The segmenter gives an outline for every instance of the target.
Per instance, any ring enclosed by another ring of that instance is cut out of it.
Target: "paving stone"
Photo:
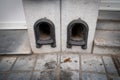
[[[57,66],[57,54],[47,54],[43,55],[40,55],[38,56],[35,68],[35,70],[42,70],[51,69],[55,69]]]
[[[103,56],[103,60],[105,64],[106,69],[108,74],[117,75],[118,75],[117,69],[116,69],[114,64],[112,58],[108,56]]]
[[[12,72],[8,74],[7,80],[30,80],[31,74],[31,72],[20,72],[12,73]]]
[[[96,72],[105,73],[105,70],[104,65],[102,61],[102,58],[98,56],[88,55],[82,55],[81,57],[81,61],[82,71],[91,71]]]
[[[113,60],[116,68],[118,72],[119,76],[120,74],[120,57],[117,57],[115,56],[111,58],[113,59]]]
[[[0,80],[5,80],[6,76],[5,77],[5,73],[0,73]]]
[[[56,80],[56,72],[54,71],[40,71],[42,72],[36,71],[38,72],[34,72],[32,76],[32,80]]]
[[[107,78],[105,74],[92,73],[88,73],[84,72],[82,74],[82,80],[107,80]]]
[[[12,69],[13,70],[32,70],[34,66],[35,60],[36,59],[35,55],[31,55],[33,56],[23,56],[18,58],[15,64]]]
[[[31,54],[30,44],[29,43],[28,39],[27,30],[0,30],[0,44],[1,42],[0,47],[0,54]]]
[[[120,80],[120,77],[115,77],[110,80]]]
[[[4,57],[0,59],[0,71],[7,71],[11,69],[9,68],[11,68],[13,64],[16,59],[16,57]]]
[[[94,41],[95,45],[100,46],[101,46],[105,47],[103,46],[108,47],[119,47],[120,50],[120,34],[119,36],[120,32],[120,31],[107,31],[97,30],[95,36],[95,40]],[[103,37],[103,35],[104,35],[104,36]]]
[[[107,20],[98,20],[97,23],[97,28],[96,26],[97,30],[120,30],[120,21]]]
[[[67,53],[69,54],[61,54],[60,64],[60,68],[63,69],[77,70],[79,69],[79,55],[77,54],[71,54]]]
[[[61,70],[60,73],[60,80],[79,80],[79,71],[71,71]]]

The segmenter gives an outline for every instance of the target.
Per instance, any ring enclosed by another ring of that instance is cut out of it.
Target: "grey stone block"
[[[15,61],[16,59],[16,57],[2,57],[0,60],[0,71],[6,71],[10,70],[10,69]]]
[[[106,69],[108,74],[114,75],[118,75],[118,73],[113,61],[112,58],[107,56],[103,56],[103,60],[105,64]]]
[[[37,57],[37,61],[35,66],[35,70],[41,70],[42,71],[48,69],[56,69],[57,67],[57,54],[43,54],[45,55],[40,55]]]
[[[36,57],[34,56],[36,55],[31,55],[33,56],[28,56],[18,57],[18,58],[12,69],[13,71],[16,70],[33,70],[34,65]]]
[[[77,54],[71,54],[67,53],[69,54],[61,54],[60,64],[60,68],[62,69],[66,69],[65,70],[67,69],[72,70],[79,70],[79,55]]]
[[[106,75],[104,74],[93,73],[89,73],[83,72],[82,75],[82,80],[108,80]]]
[[[0,80],[5,80],[6,78],[6,74],[4,73],[0,73]]]
[[[30,54],[31,52],[31,51],[28,38],[27,31],[28,30],[0,30],[0,44],[1,42],[0,47],[0,54]]]
[[[79,71],[71,71],[61,70],[60,73],[60,80],[80,80],[79,73]]]
[[[56,80],[56,72],[54,71],[40,71],[42,72],[37,71],[35,72],[34,72],[32,76],[32,80]]]
[[[12,73],[12,72],[8,74],[7,80],[30,80],[31,74],[31,72],[20,72]]]
[[[81,62],[82,71],[89,71],[96,72],[105,73],[105,70],[103,62],[101,57],[97,56],[89,55],[82,55],[81,58],[82,61]]]

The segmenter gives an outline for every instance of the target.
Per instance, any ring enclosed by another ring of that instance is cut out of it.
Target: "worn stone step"
[[[28,30],[0,30],[0,54],[30,54],[31,52],[31,51],[28,38],[27,31]]]
[[[94,45],[98,46],[109,47],[119,47],[120,50],[120,31],[107,31],[97,30],[95,35],[94,44]]]
[[[107,54],[120,55],[120,48],[118,47],[108,47],[98,46],[94,45],[93,54]]]
[[[97,23],[97,28],[96,26],[97,30],[109,30],[118,31],[119,30],[120,32],[120,21],[110,20],[98,20]]]

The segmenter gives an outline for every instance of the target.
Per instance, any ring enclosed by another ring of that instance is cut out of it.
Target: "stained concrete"
[[[0,59],[0,71],[9,71],[14,63],[16,59],[16,57],[4,57]]]
[[[79,71],[71,71],[61,70],[60,73],[60,80],[79,80],[80,79],[79,76]]]
[[[0,73],[0,80],[5,80],[6,78],[6,74],[4,73]]]
[[[32,79],[33,80],[56,80],[56,72],[54,71],[43,71],[39,72],[41,71],[35,71],[37,72],[33,72]]]
[[[84,73],[86,72],[82,73],[82,80],[108,80],[106,75],[104,74],[92,73]]]
[[[69,54],[61,54],[60,63],[60,68],[63,69],[75,70],[79,70],[79,61],[80,63],[79,59],[79,55],[77,54],[71,54],[67,53]]]
[[[35,70],[41,70],[42,71],[48,69],[56,69],[57,67],[57,54],[49,54],[45,55],[41,55],[37,57],[37,61],[35,66]]]
[[[32,70],[34,66],[35,60],[36,59],[35,55],[31,55],[33,56],[23,56],[18,58],[12,69],[13,71],[18,70]]]
[[[30,80],[31,74],[31,72],[12,72],[8,74],[7,80]]]
[[[101,57],[95,56],[82,55],[81,58],[82,62],[81,60],[82,71],[90,71],[94,72],[105,73],[105,68]]]

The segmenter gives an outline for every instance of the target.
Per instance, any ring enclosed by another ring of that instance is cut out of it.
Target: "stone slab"
[[[27,31],[28,30],[0,30],[0,44],[1,42],[0,47],[0,54],[31,54],[31,51],[28,38]]]
[[[109,11],[104,10],[100,10],[99,13],[98,19],[105,20],[120,20],[120,14],[119,16],[120,12],[120,11],[111,11],[107,10]]]
[[[89,73],[83,72],[82,75],[82,80],[108,80],[106,75],[104,74],[93,73]]]
[[[33,56],[26,56],[18,57],[18,58],[12,69],[13,71],[18,70],[33,70],[34,65],[36,57],[34,56],[36,55],[31,55]]]
[[[37,1],[31,0],[23,0],[23,6],[25,11],[25,15],[28,28],[29,37],[31,45],[31,46],[33,53],[43,53],[56,52],[60,51],[60,0],[35,0]],[[33,31],[34,27],[34,23],[38,20],[42,18],[46,18],[45,17],[48,19],[49,19],[54,23],[55,27],[56,42],[56,46],[57,47],[53,48],[49,45],[45,45],[40,48],[36,48],[35,38],[34,33],[34,29]]]
[[[99,20],[97,21],[97,25],[96,29],[99,30],[112,30],[115,31],[113,30],[117,31],[120,30],[120,21],[108,20]]]
[[[57,61],[57,54],[43,54],[45,55],[40,55],[37,57],[37,61],[35,66],[35,70],[41,70],[42,71],[48,69],[56,69],[57,67],[58,62]]]
[[[94,44],[98,46],[111,47],[119,47],[120,50],[120,34],[119,36],[120,32],[120,31],[107,31],[97,30],[95,34],[95,37]],[[104,36],[103,37],[103,35],[104,35]]]
[[[110,80],[120,80],[120,77],[115,77]]]
[[[0,71],[6,71],[10,70],[12,66],[16,59],[16,57],[4,57],[0,58]]]
[[[14,73],[16,72],[12,72],[8,74],[7,80],[30,80],[31,74],[31,72],[18,72]]]
[[[79,71],[71,71],[61,70],[60,73],[60,80],[80,80]]]
[[[103,60],[105,64],[106,69],[108,74],[114,75],[118,75],[117,69],[116,68],[111,57],[105,56],[103,56]]]
[[[56,72],[54,71],[40,71],[42,72],[38,71],[34,71],[32,76],[32,80],[56,80],[57,76],[56,78]]]
[[[96,72],[105,73],[105,70],[103,62],[101,57],[100,56],[86,55],[82,55],[81,58],[81,63],[82,71],[87,71]]]
[[[94,45],[93,54],[107,54],[120,55],[120,48],[114,47],[108,47],[98,46]]]
[[[90,53],[92,49],[93,40],[96,26],[97,18],[98,14],[99,4],[100,0],[62,0],[61,5],[61,11],[62,9],[61,13],[62,17],[61,18],[61,22],[62,30],[61,28],[62,34],[61,34],[62,36],[62,51],[65,52],[81,52]],[[67,37],[67,28],[69,23],[73,20],[77,19],[80,18],[85,21],[88,25],[89,26],[88,41],[87,49],[85,50],[81,49],[81,47],[79,46],[74,46],[71,48],[70,49],[66,47]]]
[[[6,74],[4,73],[0,73],[0,80],[5,80],[6,78]]]
[[[79,70],[79,64],[80,66],[79,61],[80,63],[79,59],[79,55],[77,54],[72,54],[66,53],[68,54],[61,54],[60,63],[60,67],[61,69],[70,70]]]

